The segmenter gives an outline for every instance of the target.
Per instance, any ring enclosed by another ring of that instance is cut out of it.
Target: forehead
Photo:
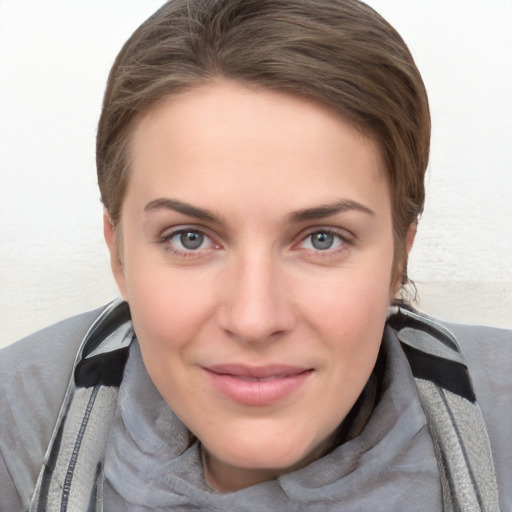
[[[192,89],[183,94],[166,99],[154,106],[138,123],[134,131],[131,147],[131,175],[128,189],[137,191],[147,197],[160,195],[164,192],[175,197],[201,196],[202,201],[211,202],[245,195],[248,204],[271,199],[278,202],[330,202],[335,194],[350,195],[353,200],[369,199],[373,192],[388,194],[383,164],[376,144],[331,109],[316,101],[279,92],[251,88],[230,81],[220,81]]]

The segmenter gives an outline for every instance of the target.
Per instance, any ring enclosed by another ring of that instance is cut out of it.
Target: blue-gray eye
[[[198,249],[203,244],[204,240],[204,234],[196,231],[183,231],[180,235],[180,241],[182,245],[185,249],[192,250]]]
[[[310,235],[311,243],[312,247],[317,250],[327,250],[332,248],[335,239],[333,234],[328,232],[316,232]]]

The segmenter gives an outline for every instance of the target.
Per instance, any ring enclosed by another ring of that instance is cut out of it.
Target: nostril
[[[226,306],[219,316],[220,327],[232,337],[236,337],[239,341],[247,343],[261,343],[275,340],[292,330],[294,324],[293,317],[293,313],[282,303],[280,304],[270,301],[264,304],[244,303],[242,301]]]
[[[294,315],[282,281],[282,269],[278,268],[272,254],[264,247],[259,251],[255,250],[246,251],[238,261],[234,262],[230,270],[231,274],[230,279],[225,280],[222,295],[222,302],[219,306],[219,323],[221,328],[231,336],[236,338],[242,342],[251,343],[260,343],[275,340],[293,328],[294,322]]]

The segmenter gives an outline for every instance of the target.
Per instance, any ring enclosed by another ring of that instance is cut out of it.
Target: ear
[[[413,222],[410,226],[407,232],[405,240],[406,255],[409,256],[411,250],[413,246],[415,238],[417,231],[417,222]]]
[[[124,299],[127,300],[127,295],[126,282],[122,260],[120,252],[121,250],[121,243],[116,238],[116,231],[109,215],[107,211],[104,211],[103,219],[104,231],[104,236],[110,255],[111,268],[119,290]]]
[[[396,297],[403,284],[403,280],[404,274],[407,268],[407,264],[409,255],[414,243],[415,238],[417,231],[417,222],[413,222],[409,227],[405,237],[405,251],[403,255],[403,261],[401,262],[392,284],[391,288],[390,299],[391,303]]]

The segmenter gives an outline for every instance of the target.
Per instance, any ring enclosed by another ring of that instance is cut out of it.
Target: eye
[[[199,230],[188,228],[181,228],[183,229],[175,230],[168,234],[163,236],[162,241],[170,245],[169,249],[178,254],[185,254],[215,247],[215,245],[211,238],[201,231]]]
[[[349,242],[339,234],[329,230],[318,230],[307,235],[300,244],[300,248],[317,251],[323,251],[334,250],[344,245]]]

